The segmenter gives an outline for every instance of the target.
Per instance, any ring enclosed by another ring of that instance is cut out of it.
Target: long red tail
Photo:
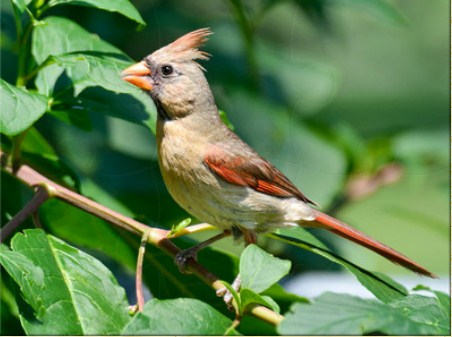
[[[393,262],[409,269],[417,273],[433,278],[437,278],[437,276],[395,250],[377,241],[344,223],[319,211],[315,211],[316,218],[315,221],[320,227],[328,230],[338,235],[361,245],[383,256]]]

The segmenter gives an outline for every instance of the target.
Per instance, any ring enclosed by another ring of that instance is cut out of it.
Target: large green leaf
[[[2,111],[0,121],[0,132],[10,136],[18,134],[24,131],[40,118],[45,113],[47,106],[47,99],[45,96],[38,94],[29,92],[24,89],[13,86],[2,79],[0,79],[0,99],[2,106]]]
[[[287,260],[282,260],[267,253],[257,246],[255,245],[248,245],[242,253],[240,260],[240,267],[241,284],[242,288],[246,288],[252,290],[257,293],[259,293],[265,290],[278,281],[284,276],[287,275],[291,267],[291,262]]]
[[[41,21],[33,30],[32,43],[32,53],[37,63],[40,64],[46,60],[50,56],[55,56],[73,52],[90,51],[94,51],[124,55],[122,51],[101,39],[95,34],[89,32],[73,21],[62,17],[50,16]]]
[[[57,98],[71,92],[77,99],[71,107],[71,112],[76,114],[77,110],[98,112],[144,126],[151,130],[155,130],[156,110],[152,100],[144,92],[120,79],[120,72],[131,63],[103,53],[85,54],[75,54],[67,54],[51,57],[55,63],[45,68],[37,75],[36,84],[40,92],[51,93]],[[65,84],[62,88],[55,85],[64,80]]]
[[[64,203],[58,200],[50,200],[40,209],[40,215],[45,227],[52,231],[52,233],[74,244],[99,251],[103,253],[131,270],[135,267],[136,257],[136,252],[118,233],[113,227],[102,220],[72,206]],[[76,232],[73,231],[76,227]]]
[[[411,297],[404,298],[400,306],[384,304],[374,300],[367,300],[345,294],[337,294],[328,292],[318,297],[312,305],[302,304],[294,305],[292,311],[279,326],[279,332],[283,335],[292,335],[296,334],[307,335],[358,335],[375,332],[391,335],[414,335],[449,334],[448,330],[437,324],[437,320],[430,319],[438,312],[437,304],[433,303],[432,298],[424,297],[422,299]],[[424,305],[418,305],[419,299]]]
[[[387,276],[381,274],[370,272],[335,254],[316,238],[308,232],[302,228],[291,228],[289,229],[279,229],[274,232],[274,234],[270,234],[271,237],[284,241],[290,244],[295,245],[324,257],[343,266],[355,275],[362,285],[366,287],[370,291],[379,299],[384,302],[389,302],[395,299],[403,297],[408,293],[404,287]]]
[[[180,298],[171,300],[159,300],[155,299],[148,302],[144,307],[144,311],[137,314],[125,328],[122,334],[127,335],[226,335],[236,334],[232,328],[232,321],[205,303],[196,299]]]
[[[79,53],[71,54],[73,53],[51,57],[56,63],[64,68],[73,85],[74,91],[74,95],[76,96],[87,87],[100,86],[108,90],[118,93],[132,93],[137,90],[121,79],[120,72],[127,67],[131,63],[103,53],[85,54]]]
[[[436,329],[435,334],[450,335],[451,312],[450,309],[450,297],[444,293],[436,292],[442,294],[436,297],[428,297],[415,294],[406,297],[389,303],[390,306],[398,309],[402,312],[407,314],[410,318],[412,320],[421,324],[426,324]],[[447,297],[449,301],[449,305],[445,311],[443,302]]]
[[[60,5],[76,5],[81,6],[92,7],[100,9],[111,12],[116,12],[134,21],[143,26],[146,25],[141,16],[135,7],[131,4],[129,0],[50,0],[48,4],[49,7],[52,7]]]
[[[24,300],[19,303],[22,324],[28,335],[86,335],[119,334],[129,319],[126,299],[124,289],[119,286],[110,271],[97,260],[56,238],[46,234],[41,230],[27,230],[22,234],[16,234],[11,241],[11,251],[5,246],[1,247],[0,261],[2,265],[20,287],[21,296]]]

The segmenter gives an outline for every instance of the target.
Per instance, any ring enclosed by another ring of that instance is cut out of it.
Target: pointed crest
[[[184,35],[173,42],[155,52],[153,55],[159,58],[176,60],[179,61],[188,61],[198,59],[207,60],[211,56],[207,53],[198,49],[198,47],[202,46],[207,40],[207,36],[211,35],[212,33],[209,28],[202,28],[191,32]]]

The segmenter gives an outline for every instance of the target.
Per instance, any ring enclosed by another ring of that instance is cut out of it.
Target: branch
[[[33,197],[15,216],[1,229],[0,234],[0,243],[10,236],[13,231],[31,214],[36,214],[38,209],[45,201],[49,199],[50,195],[48,190],[42,186],[37,186],[35,195]]]
[[[49,197],[54,197],[70,204],[114,225],[129,231],[142,237],[146,234],[148,243],[160,249],[173,257],[182,250],[171,242],[168,238],[170,231],[162,229],[150,227],[106,207],[60,185],[50,180],[27,165],[21,165],[14,173],[11,167],[3,164],[6,163],[6,154],[0,150],[0,161],[4,170],[14,176],[25,184],[30,187],[43,186]],[[187,264],[190,271],[216,291],[224,288],[218,277],[201,265],[192,259],[190,259]],[[260,319],[271,324],[276,325],[282,321],[283,316],[263,306],[257,305],[250,310],[251,314]],[[38,204],[34,197],[30,203],[37,204],[24,214],[28,204],[22,211],[22,216],[32,214],[42,203]],[[208,229],[206,225],[202,225],[204,229]],[[0,236],[4,235],[2,230]]]

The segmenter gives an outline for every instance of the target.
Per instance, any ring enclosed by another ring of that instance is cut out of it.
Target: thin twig
[[[4,242],[17,228],[21,224],[31,215],[37,212],[38,209],[50,196],[46,188],[42,186],[36,186],[36,192],[31,200],[0,230],[0,243]]]
[[[169,231],[157,228],[147,226],[93,201],[54,182],[39,173],[27,165],[21,165],[15,173],[9,165],[1,167],[7,172],[13,175],[29,187],[40,186],[44,187],[49,197],[54,197],[64,201],[112,224],[127,230],[141,236],[148,233],[147,242],[160,249],[169,255],[173,257],[182,250],[168,239]],[[219,278],[194,260],[189,258],[187,266],[190,271],[215,290],[223,289],[224,287]],[[260,319],[274,325],[278,324],[282,321],[283,316],[263,306],[256,305],[250,311],[251,314]],[[7,155],[0,150],[0,162],[5,163],[4,157]],[[37,208],[33,209],[22,212],[30,216]]]
[[[149,233],[147,230],[143,235],[141,241],[140,247],[139,248],[137,261],[136,272],[136,292],[138,311],[142,312],[143,311],[144,303],[143,286],[142,282],[143,262],[144,257]]]

